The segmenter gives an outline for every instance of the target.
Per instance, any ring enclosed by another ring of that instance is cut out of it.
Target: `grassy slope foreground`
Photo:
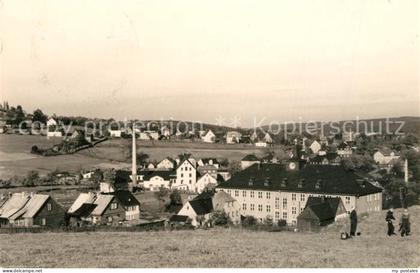
[[[420,216],[420,207],[410,208],[412,219],[412,236],[403,238],[396,236],[390,238],[386,236],[386,227],[384,221],[385,212],[375,213],[360,222],[361,237],[343,241],[339,239],[338,228],[333,226],[318,234],[310,234],[282,232],[275,233],[251,231],[236,229],[221,229],[186,231],[174,231],[127,233],[57,233],[0,235],[0,267],[15,267],[19,266],[32,267],[179,267],[398,267],[418,267],[420,263],[419,249],[420,237],[417,223]],[[400,211],[396,211],[396,216],[400,216]]]

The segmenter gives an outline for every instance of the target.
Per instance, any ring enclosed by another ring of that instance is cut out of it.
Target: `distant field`
[[[260,156],[265,155],[269,150],[275,151],[278,156],[284,156],[283,148],[279,146],[272,148],[256,148],[255,146],[243,144],[230,145],[224,144],[211,144],[196,142],[171,142],[149,141],[137,141],[137,148],[138,152],[142,152],[148,154],[151,160],[156,160],[158,161],[168,156],[175,158],[175,157],[181,153],[189,153],[198,158],[207,157],[222,158],[226,158],[230,160],[239,160],[248,154],[253,153]],[[111,140],[101,143],[94,147],[80,152],[80,154],[102,159],[111,159],[122,161],[126,160],[129,145],[131,145],[131,140],[127,139],[111,139]]]
[[[344,241],[339,238],[338,227],[333,226],[318,234],[303,233],[250,231],[233,228],[189,231],[162,231],[158,232],[120,233],[57,233],[0,235],[0,267],[307,267],[360,267],[417,268],[420,263],[420,254],[419,250],[420,240],[418,221],[420,217],[420,206],[410,208],[412,223],[412,236],[403,238],[398,236],[390,237],[386,236],[385,211],[373,213],[359,224],[362,236]],[[400,211],[396,210],[396,216],[400,217]]]
[[[128,166],[128,164],[117,162],[107,159],[100,159],[80,154],[48,157],[37,156],[30,153],[30,150],[33,145],[43,148],[50,147],[61,140],[56,138],[54,139],[48,139],[44,136],[7,135],[1,134],[0,137],[0,178],[7,178],[15,175],[22,176],[26,175],[29,170],[38,170],[42,175],[57,169],[64,171],[75,171],[81,169],[89,169],[93,167],[110,167],[119,168]]]

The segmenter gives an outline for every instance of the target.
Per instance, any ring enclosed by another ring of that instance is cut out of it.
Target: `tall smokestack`
[[[136,153],[136,143],[135,126],[133,122],[132,133],[132,179],[133,185],[137,185],[137,170]]]
[[[404,180],[407,185],[408,182],[408,161],[409,160],[405,159],[404,168]]]

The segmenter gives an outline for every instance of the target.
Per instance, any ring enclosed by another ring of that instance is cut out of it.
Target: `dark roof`
[[[97,206],[96,204],[84,203],[75,211],[71,213],[68,214],[72,216],[83,217],[88,217]]]
[[[351,147],[345,142],[340,143],[337,147],[339,149],[345,149]]]
[[[243,161],[259,161],[258,157],[256,155],[252,154],[249,154],[245,156],[242,160]]]
[[[188,220],[188,216],[180,215],[174,214],[176,215],[172,215],[169,220],[171,222],[187,222]]]
[[[191,206],[197,215],[204,215],[209,213],[213,211],[213,206],[212,199],[210,198],[201,198],[197,199],[194,199],[190,201],[189,202]]]
[[[120,190],[122,191],[116,191],[112,193],[124,206],[131,206],[140,205],[140,203],[134,195],[129,191],[124,191]]]
[[[176,177],[176,173],[172,170],[143,170],[138,172],[138,175],[144,175],[143,181],[144,180],[148,181],[151,178],[155,176],[159,176],[163,178],[165,180],[169,180],[172,178]]]
[[[298,170],[292,171],[287,171],[284,165],[276,164],[254,164],[248,168],[235,174],[232,178],[219,184],[218,188],[268,190],[277,191],[298,192],[317,193],[336,194],[355,195],[359,196],[364,195],[381,192],[382,190],[368,182],[360,176],[353,172],[345,170],[342,166],[328,165],[314,165],[306,164]]]
[[[203,192],[198,195],[194,198],[192,200],[208,199],[212,199],[215,193],[213,190],[204,190]]]
[[[310,196],[307,201],[306,206],[307,208],[308,206],[310,207],[314,205],[325,203],[329,205],[332,211],[332,212],[336,213],[340,203],[341,199],[338,197],[318,197]]]
[[[311,159],[309,160],[312,162],[321,162],[325,159],[329,160],[327,161],[341,160],[337,153],[328,153],[325,155],[318,155]]]
[[[321,222],[334,219],[336,215],[334,211],[333,211],[328,203],[318,203],[320,204],[315,204],[310,206],[309,209],[311,209]]]

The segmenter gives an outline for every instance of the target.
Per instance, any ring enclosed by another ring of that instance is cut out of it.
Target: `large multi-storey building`
[[[289,224],[296,224],[298,215],[304,210],[307,200],[311,196],[341,197],[347,212],[354,208],[360,214],[382,210],[382,189],[375,186],[365,179],[354,172],[346,171],[342,166],[326,165],[310,165],[301,160],[291,159],[286,165],[276,164],[255,164],[233,176],[230,180],[223,182],[217,187],[217,191],[225,191],[238,201],[241,207],[241,214],[245,216],[250,215],[261,221],[270,218],[276,222],[282,218]]]

